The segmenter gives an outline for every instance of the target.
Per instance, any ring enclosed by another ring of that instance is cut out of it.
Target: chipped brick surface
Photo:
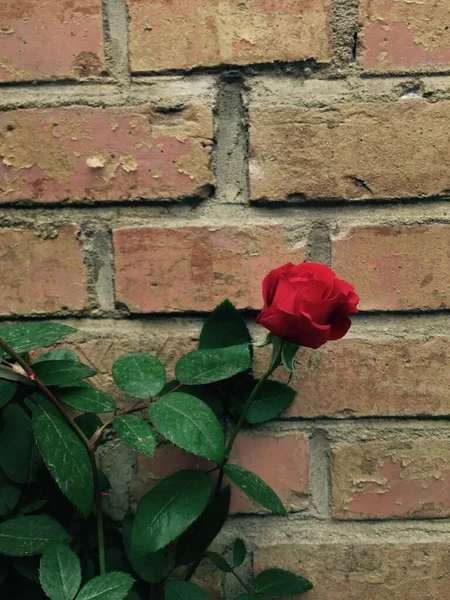
[[[266,568],[281,567],[306,577],[314,583],[314,589],[305,595],[295,596],[295,600],[306,598],[313,600],[384,600],[388,597],[393,600],[444,600],[448,593],[448,583],[450,576],[450,550],[447,542],[423,543],[423,541],[387,543],[374,538],[370,543],[361,543],[356,536],[351,542],[289,544],[261,547],[254,552],[254,564],[255,574]]]
[[[54,230],[51,236],[40,235],[36,230],[15,228],[1,228],[0,233],[0,279],[1,283],[0,306],[0,314],[4,316],[42,314],[66,310],[77,311],[87,307],[87,277],[81,242],[77,239],[78,227],[68,225]]]
[[[26,201],[47,203],[85,201],[118,201],[140,199],[165,199],[202,194],[212,183],[210,156],[212,132],[212,118],[210,110],[202,106],[189,105],[175,114],[160,114],[148,106],[133,108],[110,108],[106,109],[82,107],[24,110],[0,113],[0,202]]]
[[[372,442],[340,445],[334,451],[332,466],[333,516],[342,519],[372,519],[448,517],[450,513],[449,497],[450,491],[450,443],[446,440],[412,440],[408,442]]]
[[[229,461],[238,464],[256,474],[272,487],[282,500],[287,510],[291,512],[302,510],[307,506],[308,465],[307,450],[307,441],[302,434],[261,434],[257,435],[242,435],[238,436]],[[209,470],[212,464],[187,453],[172,445],[160,445],[154,460],[140,455],[138,473],[133,497],[138,500],[163,478],[181,469],[198,469]],[[231,511],[235,513],[262,513],[266,510],[255,503],[233,485]]]
[[[142,0],[129,0],[131,67],[135,72],[182,69],[223,64],[244,64],[298,61],[312,58],[320,62],[328,62],[331,58],[331,0],[178,0],[153,0],[149,2]]]
[[[250,144],[251,148],[250,169],[251,197],[255,200],[281,200],[297,195],[305,199],[331,199],[364,200],[411,197],[423,197],[445,194],[450,188],[450,175],[447,165],[448,144],[447,125],[450,102],[431,103],[420,99],[410,100],[405,99],[395,102],[360,102],[331,105],[319,109],[290,106],[268,106],[258,105],[250,107]]]
[[[450,4],[446,1],[438,1],[412,2],[408,0],[363,0],[360,5],[360,21],[362,25],[361,45],[362,45],[360,61],[365,70],[379,72],[387,72],[423,70],[448,70],[450,66],[450,30],[448,26],[450,19]]]
[[[105,60],[103,48],[102,0],[52,1],[48,0],[3,0],[0,4],[0,82],[19,82],[68,78],[76,79],[101,75],[105,70]]]
[[[273,268],[290,261],[301,262],[304,257],[304,247],[300,243],[294,247],[288,245],[283,227],[278,225],[268,226],[256,226],[252,227],[224,226],[165,228],[131,228],[119,229],[114,232],[116,279],[116,299],[126,305],[131,312],[167,312],[189,310],[211,310],[227,297],[240,308],[262,308],[261,284],[264,276]]]
[[[332,249],[332,265],[341,278],[351,281],[361,298],[360,310],[384,310],[441,309],[450,307],[450,255],[448,250],[450,245],[450,225],[420,225],[397,227],[386,225],[367,226],[343,232],[334,242]]]

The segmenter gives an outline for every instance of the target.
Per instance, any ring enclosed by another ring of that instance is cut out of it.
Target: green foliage
[[[282,597],[291,596],[309,591],[313,586],[308,580],[293,573],[279,568],[273,568],[261,572],[257,577],[255,583],[256,593],[265,597]]]
[[[51,349],[31,361],[29,352],[53,344],[76,329],[56,323],[35,322],[0,328],[0,336],[13,348],[0,356],[0,439],[0,596],[20,600],[137,600],[154,597],[169,600],[212,600],[202,589],[190,581],[203,559],[209,559],[217,568],[239,579],[238,569],[248,556],[244,540],[237,538],[225,556],[214,544],[229,515],[233,487],[224,483],[225,476],[255,502],[275,514],[287,515],[282,503],[273,490],[255,474],[229,462],[233,444],[243,423],[249,427],[278,417],[293,401],[295,393],[289,386],[267,378],[282,363],[291,372],[298,347],[270,334],[266,341],[274,346],[270,368],[259,382],[252,375],[253,343],[244,319],[229,301],[224,302],[206,319],[199,338],[199,349],[180,357],[175,367],[175,379],[166,384],[166,368],[156,357],[143,353],[124,355],[113,364],[112,376],[119,389],[137,401],[119,402],[102,390],[95,389],[86,379],[96,374],[96,370],[82,363],[74,351],[62,348]],[[147,492],[139,502],[134,517],[130,511],[121,523],[112,521],[101,509],[102,497],[114,493],[114,463],[101,447],[106,442],[113,449],[116,437],[144,456],[145,468],[159,478],[161,465],[153,460],[159,442],[164,444],[156,457],[171,456],[171,444],[179,448],[177,455],[194,469],[174,471]],[[243,591],[238,600],[298,594],[311,588],[309,581],[281,569],[270,569],[257,576],[255,596]],[[31,375],[24,375],[23,361],[31,368]]]
[[[96,413],[103,413],[114,412],[117,408],[115,401],[107,394],[99,390],[92,388],[85,388],[73,387],[59,390],[57,394],[59,400],[68,406],[81,411]]]
[[[246,557],[246,548],[245,544],[243,540],[239,538],[237,538],[234,543],[233,548],[233,567],[235,568],[241,566],[244,561]]]
[[[151,355],[137,353],[121,357],[114,363],[112,373],[115,381],[118,387],[132,397],[145,400],[157,395],[162,389],[166,381],[166,376],[165,369],[161,362]]]
[[[175,392],[166,395],[149,407],[149,417],[151,421],[164,437],[176,445],[199,456],[218,463],[222,461],[225,449],[225,443],[221,425],[212,411],[205,403],[195,397],[185,393]]]
[[[139,504],[137,509],[132,531],[131,545],[133,552],[139,555],[145,555],[151,552],[155,552],[173,541],[187,529],[201,514],[206,506],[212,487],[209,477],[201,471],[186,470],[177,473],[165,479],[143,497]]]
[[[177,364],[175,370],[175,374],[178,380],[183,383],[189,385],[203,385],[228,379],[238,373],[248,370],[251,365],[251,358],[248,344],[240,344],[224,348],[199,350],[187,354],[180,359]]]
[[[112,572],[96,577],[87,583],[80,591],[76,600],[124,600],[131,589],[133,585],[133,578],[128,574],[120,572]]]
[[[168,581],[164,587],[164,594],[165,600],[211,600],[211,598],[199,587],[191,582],[181,581]]]
[[[261,479],[253,473],[237,465],[227,464],[224,469],[225,473],[233,483],[239,487],[248,497],[273,513],[280,515],[287,516],[286,511],[281,501],[274,491]]]
[[[85,378],[90,377],[96,374],[96,370],[79,362],[75,362],[72,360],[49,360],[35,364],[33,369],[37,377],[47,386],[60,385],[69,385]]]
[[[224,557],[218,553],[209,551],[205,552],[205,554],[211,561],[215,567],[222,571],[230,573],[232,572],[232,567],[228,563]]]
[[[93,500],[93,480],[91,467],[87,451],[78,437],[61,417],[37,407],[33,415],[33,428],[38,445],[45,463],[61,490],[85,517],[90,513]]]
[[[70,539],[68,534],[56,520],[46,515],[21,516],[10,519],[0,524],[0,554],[4,554],[10,556],[27,556],[41,554],[51,543],[68,543]]]
[[[54,343],[63,337],[77,331],[75,328],[57,323],[45,322],[33,322],[29,323],[17,324],[0,329],[0,338],[4,340],[15,352],[22,354],[40,347],[48,346]],[[0,356],[7,356],[6,352],[0,349]]]
[[[52,544],[46,548],[41,559],[40,566],[40,584],[50,600],[73,600],[75,597],[81,585],[81,569],[79,560],[75,553],[66,545],[58,544]]]
[[[294,399],[296,394],[294,390],[285,384],[275,381],[267,381],[262,384],[257,395],[250,405],[246,418],[246,422],[250,424],[258,424],[272,420],[285,410],[291,404]],[[251,381],[246,384],[242,385],[238,391],[231,400],[233,413],[239,415],[243,407],[246,403],[256,383],[255,381]]]
[[[152,458],[156,448],[156,438],[154,433],[150,426],[135,415],[123,415],[115,418],[113,422],[113,426],[118,436],[133,449]]]

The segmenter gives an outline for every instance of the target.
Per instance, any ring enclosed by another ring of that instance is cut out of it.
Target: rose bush
[[[306,347],[317,349],[328,341],[341,339],[347,332],[351,324],[349,315],[356,313],[359,300],[353,286],[341,279],[327,266],[314,263],[304,263],[297,265],[288,263],[268,273],[263,283],[264,306],[257,318],[257,322],[265,327],[273,334],[284,340]]]

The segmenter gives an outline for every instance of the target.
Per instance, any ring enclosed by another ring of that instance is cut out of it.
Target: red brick
[[[360,310],[399,310],[448,308],[450,304],[450,225],[415,225],[410,227],[374,226],[355,228],[342,234],[333,244],[333,267],[340,277],[352,283],[361,299]]]
[[[287,510],[293,512],[306,509],[307,502],[308,464],[306,439],[301,435],[287,433],[274,435],[239,435],[233,449],[230,462],[238,464],[260,476],[281,498]],[[155,460],[150,459],[142,455],[139,456],[139,467],[133,495],[138,500],[163,478],[181,469],[197,468],[206,470],[211,468],[211,464],[171,445],[160,445],[157,451]],[[233,486],[231,511],[235,513],[262,513],[266,510],[254,503],[242,492]]]
[[[251,129],[250,133],[251,153],[250,165],[251,199],[283,200],[292,195],[299,195],[307,199],[339,199],[354,200],[423,197],[447,194],[450,187],[450,173],[447,165],[448,147],[447,126],[450,102],[431,103],[421,99],[403,99],[396,102],[362,102],[335,104],[322,108],[308,108],[296,106],[253,105],[250,109]]]
[[[288,246],[283,228],[279,225],[267,226],[255,225],[251,227],[224,226],[165,228],[132,228],[115,230],[114,235],[116,282],[116,299],[127,306],[131,312],[165,312],[189,310],[210,311],[227,297],[240,308],[260,308],[262,304],[261,286],[264,276],[273,268],[288,262],[301,262],[304,257],[304,249],[301,245],[294,248]]]
[[[155,0],[148,2],[141,0],[128,0],[130,19],[130,35],[131,69],[136,72],[172,69],[189,69],[201,66],[215,66],[221,64],[234,64],[269,63],[277,61],[296,61],[312,58],[322,63],[331,60],[331,0],[170,0]]]
[[[66,201],[115,201],[139,199],[165,199],[203,194],[212,182],[210,159],[212,132],[212,112],[205,107],[189,105],[178,113],[160,114],[148,106],[103,109],[84,107],[20,110],[0,114],[0,156],[4,158],[0,165],[0,202],[12,202],[22,200],[48,203]]]
[[[448,69],[450,65],[450,31],[447,25],[450,19],[450,6],[448,2],[412,2],[408,0],[363,0],[360,5],[360,19],[362,26],[361,44],[362,48],[360,62],[365,69],[378,72],[390,72],[429,69]]]
[[[387,543],[374,538],[371,542],[361,543],[356,535],[349,541],[338,540],[332,543],[289,544],[263,547],[254,552],[254,566],[256,574],[263,569],[282,566],[310,579],[314,585],[314,590],[304,595],[292,597],[296,600],[307,598],[313,600],[387,600],[443,600],[447,598],[450,576],[450,550],[448,542],[430,542],[416,541],[412,543],[393,542]]]
[[[413,440],[406,442],[369,442],[357,444],[344,444],[337,447],[333,453],[332,476],[333,516],[342,519],[373,519],[450,517],[450,442],[446,440]]]
[[[80,78],[99,75],[105,70],[105,60],[103,46],[102,7],[101,0],[78,0],[74,2],[56,2],[48,0],[3,0],[0,4],[0,81],[11,82],[65,78]]]
[[[371,416],[418,416],[422,415],[443,416],[450,415],[450,339],[445,336],[424,335],[415,337],[401,338],[388,335],[355,339],[351,337],[328,344],[317,350],[302,349],[298,355],[296,373],[290,385],[298,390],[298,395],[285,416],[290,417],[315,418],[321,416],[336,418]],[[262,373],[267,367],[268,356],[259,358],[257,372]],[[285,373],[280,368],[275,375],[277,379],[285,378]]]
[[[79,311],[86,307],[88,299],[86,270],[83,261],[83,252],[81,244],[77,238],[78,228],[68,225],[60,228],[54,237],[39,236],[38,232],[29,229],[9,228],[2,228],[0,239],[0,278],[2,289],[0,297],[0,315],[20,315],[43,314],[63,310]]]

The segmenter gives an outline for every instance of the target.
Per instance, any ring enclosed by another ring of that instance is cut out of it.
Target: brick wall
[[[0,318],[59,318],[81,328],[70,344],[99,369],[98,383],[111,390],[110,367],[119,354],[139,350],[154,352],[172,368],[177,357],[195,344],[204,314],[227,296],[252,319],[261,305],[260,282],[266,271],[287,261],[311,260],[327,263],[356,285],[362,309],[346,339],[300,357],[295,384],[299,393],[293,407],[277,422],[240,435],[235,458],[272,483],[292,513],[289,519],[256,515],[257,507],[237,496],[224,544],[237,532],[248,540],[254,554],[242,572],[279,565],[311,577],[317,587],[306,597],[317,600],[448,599],[450,572],[450,341],[448,313],[450,300],[450,4],[444,1],[370,0],[96,0],[54,3],[49,0],[3,0],[0,5]],[[112,470],[119,489],[109,508],[119,516],[128,493],[134,500],[176,465],[191,464],[185,454],[162,447],[157,463],[136,459],[122,449],[122,470]],[[218,577],[206,571],[209,587],[220,597]],[[226,578],[224,597],[233,597],[233,583]]]

